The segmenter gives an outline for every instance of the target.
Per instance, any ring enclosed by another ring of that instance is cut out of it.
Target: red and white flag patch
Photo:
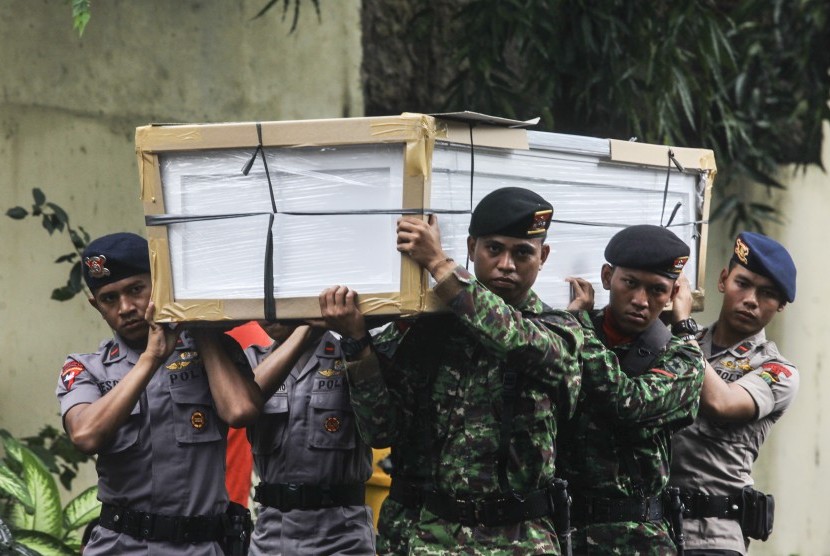
[[[71,389],[74,383],[76,378],[86,368],[80,362],[73,360],[69,360],[64,364],[61,374],[61,379],[67,391]]]

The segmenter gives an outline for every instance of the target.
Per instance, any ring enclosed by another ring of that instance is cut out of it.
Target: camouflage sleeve
[[[583,378],[583,388],[587,391],[589,403],[601,404],[598,410],[618,420],[649,426],[664,426],[669,424],[679,427],[689,425],[697,414],[704,373],[704,360],[699,348],[687,344],[673,337],[665,352],[648,371],[636,377],[629,377],[615,364],[585,372]]]
[[[549,362],[569,374],[578,373],[578,352],[582,349],[583,336],[581,325],[568,313],[558,310],[550,319],[528,318],[483,286],[463,267],[459,266],[433,290],[447,302],[451,310],[470,329],[474,332],[484,347],[500,358],[505,358],[510,352],[522,352],[524,358],[530,363]],[[459,282],[463,285],[460,291],[449,300],[443,289],[454,291]]]
[[[387,370],[391,368],[391,358],[404,335],[403,330],[394,323],[370,331],[374,348],[372,354],[364,359],[347,364],[351,403],[359,433],[364,442],[375,448],[384,448],[390,446],[396,438],[402,426],[402,407],[398,385],[394,383],[387,384],[385,376],[390,376],[391,371],[384,373],[382,369]]]

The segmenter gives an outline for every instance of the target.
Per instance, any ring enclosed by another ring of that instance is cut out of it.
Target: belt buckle
[[[455,502],[457,508],[458,522],[463,525],[470,526],[476,526],[479,522],[479,511],[475,500],[463,499],[456,499]]]

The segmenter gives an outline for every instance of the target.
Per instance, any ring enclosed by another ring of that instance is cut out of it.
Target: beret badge
[[[681,272],[685,265],[688,261],[689,257],[687,256],[681,256],[676,258],[673,262],[671,271],[672,271],[678,274]]]
[[[102,255],[97,255],[84,258],[84,263],[87,267],[89,276],[97,279],[105,277],[110,275],[110,270],[104,266],[106,263],[106,256]]]
[[[545,233],[546,232],[552,218],[553,211],[549,209],[547,210],[541,210],[534,213],[533,220],[527,233],[531,236]]]
[[[744,264],[748,264],[747,259],[749,256],[749,246],[739,237],[735,242],[735,256]]]

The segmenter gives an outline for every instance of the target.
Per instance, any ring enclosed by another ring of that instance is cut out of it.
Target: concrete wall
[[[798,270],[796,301],[775,317],[767,330],[767,335],[776,342],[781,352],[799,368],[801,381],[799,393],[794,403],[772,430],[754,467],[753,475],[758,489],[773,493],[776,499],[775,531],[767,542],[754,541],[750,547],[751,555],[830,555],[830,537],[824,505],[830,498],[830,483],[825,479],[830,473],[830,414],[823,407],[830,399],[830,378],[823,372],[823,350],[830,346],[830,328],[827,324],[827,303],[824,298],[826,277],[830,274],[830,256],[824,229],[830,209],[830,176],[818,168],[803,172],[783,168],[779,176],[789,189],[768,197],[762,188],[753,188],[757,200],[777,206],[785,216],[784,226],[772,223],[764,230],[790,250]],[[708,324],[716,319],[720,308],[720,296],[716,287],[719,271],[731,256],[731,238],[724,223],[716,223],[710,228],[706,288],[706,308],[699,320]],[[830,169],[830,126],[825,122],[823,156],[824,166]]]
[[[50,200],[66,209],[74,225],[82,225],[94,238],[118,229],[143,233],[143,218],[134,150],[134,128],[153,122],[208,122],[297,119],[362,115],[359,0],[321,0],[321,21],[308,0],[303,1],[298,29],[290,35],[291,14],[282,22],[281,2],[266,17],[251,19],[268,0],[158,0],[94,2],[91,21],[82,40],[73,32],[69,5],[61,0],[6,0],[0,7],[0,234],[3,244],[0,259],[0,353],[0,426],[20,435],[34,434],[45,424],[61,427],[54,390],[66,353],[93,351],[110,330],[82,297],[61,303],[48,299],[53,288],[64,285],[70,267],[51,262],[72,249],[67,236],[49,236],[36,220],[13,221],[4,214],[13,205],[31,206],[31,188],[40,187]],[[94,469],[87,469],[76,485],[84,488],[94,481]]]

